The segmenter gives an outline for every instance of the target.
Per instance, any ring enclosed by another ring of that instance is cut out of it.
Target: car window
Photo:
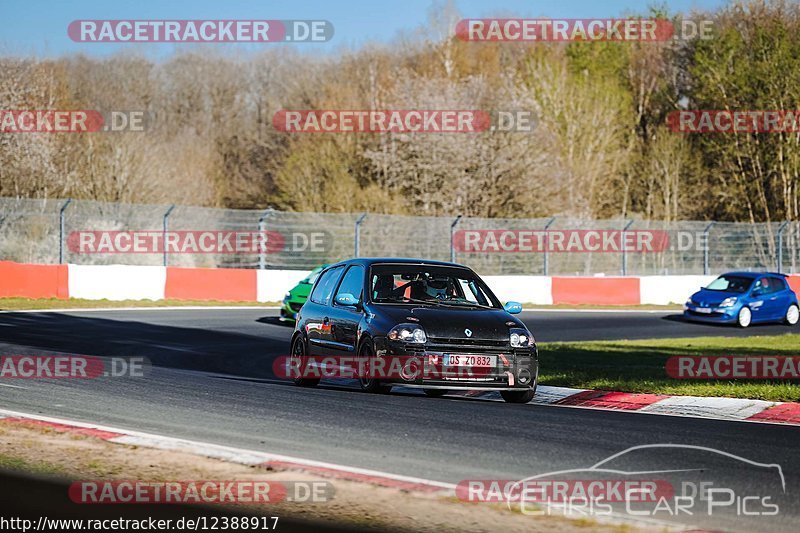
[[[379,264],[371,267],[371,298],[374,303],[401,304],[408,304],[412,305],[429,303],[432,305],[469,308],[473,309],[483,307],[502,308],[498,300],[493,296],[486,285],[472,272],[463,268],[437,265],[389,264]]]
[[[756,282],[753,288],[753,293],[756,293],[760,295],[765,295],[775,293],[783,289],[783,281],[773,277],[763,277]]]
[[[314,284],[320,273],[325,267],[324,266],[322,267],[318,267],[312,270],[307,277],[303,280],[302,279],[302,283],[313,284]]]
[[[478,298],[480,294],[480,290],[476,287],[473,281],[464,279],[458,279],[461,286],[461,291],[465,299],[470,302],[476,303],[480,303]]]
[[[768,279],[770,287],[770,293],[776,292],[780,292],[786,288],[785,282],[784,278],[770,277],[766,279]]]
[[[754,284],[752,289],[752,293],[755,294],[763,294],[764,292],[764,288],[763,279],[765,278],[759,278]]]
[[[752,278],[737,276],[723,275],[711,282],[706,288],[707,290],[724,291],[728,292],[745,293],[752,283]]]
[[[331,269],[323,273],[315,286],[310,298],[313,303],[324,305],[328,305],[331,299],[332,293],[341,273],[343,269],[343,266],[339,266]]]
[[[355,265],[357,266],[351,266],[346,273],[336,293],[337,297],[342,294],[350,294],[360,301],[361,301],[364,279],[364,271],[363,267]]]

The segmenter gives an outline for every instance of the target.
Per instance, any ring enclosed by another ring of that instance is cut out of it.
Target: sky
[[[295,43],[287,45],[267,44],[239,44],[231,46],[246,48],[261,46],[291,46],[303,51],[335,52],[343,48],[356,49],[368,42],[391,43],[402,32],[410,32],[426,23],[433,0],[201,0],[51,0],[0,0],[0,53],[17,55],[58,56],[73,53],[82,53],[92,56],[104,56],[121,51],[131,50],[157,56],[169,55],[175,48],[175,44],[135,43],[75,43],[67,36],[67,27],[72,20],[87,19],[103,20],[110,19],[141,20],[164,19],[263,19],[272,20],[298,19],[329,20],[335,29],[334,39],[325,44]],[[724,4],[727,0],[675,0],[652,2],[644,0],[453,0],[463,19],[493,16],[571,18],[606,18],[644,12],[650,4],[666,5],[670,12],[687,12],[693,9],[712,9]],[[204,43],[193,46],[221,46],[217,44]]]

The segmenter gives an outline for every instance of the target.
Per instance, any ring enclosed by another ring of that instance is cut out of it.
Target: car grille
[[[519,368],[530,368],[533,354],[519,354],[511,353],[507,350],[497,350],[493,351],[483,350],[450,350],[446,353],[474,353],[497,355],[497,366],[490,368],[475,369],[472,376],[459,375],[458,371],[453,368],[454,373],[449,375],[441,375],[438,379],[434,378],[429,381],[443,383],[471,383],[475,384],[482,383],[487,386],[494,385],[508,386],[509,382],[509,374],[518,375]],[[440,359],[438,364],[442,364]]]
[[[296,312],[299,312],[303,305],[303,303],[291,302],[289,304],[290,309],[291,309]]]
[[[508,341],[502,340],[476,339],[453,338],[429,337],[427,347],[429,351],[444,351],[460,353],[503,352],[508,352],[510,348]]]
[[[691,316],[703,318],[704,317],[721,317],[726,315],[722,312],[720,312],[714,311],[710,313],[699,313],[695,311],[691,310],[688,310],[689,315]]]

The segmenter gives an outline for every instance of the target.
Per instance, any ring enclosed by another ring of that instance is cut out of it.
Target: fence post
[[[259,233],[263,233],[265,230],[264,220],[275,210],[272,208],[267,208],[262,214],[258,221],[258,229]],[[265,249],[261,248],[259,252],[259,269],[264,271],[266,264]]]
[[[777,234],[778,244],[777,264],[779,273],[783,273],[783,233],[785,229],[788,225],[790,221],[784,221],[780,227]]]
[[[703,232],[704,240],[703,267],[703,275],[709,275],[709,242],[708,237],[711,229],[717,222],[710,222]]]
[[[364,213],[355,221],[354,244],[354,257],[359,257],[360,231],[360,227],[363,221],[366,217],[368,213]]]
[[[548,247],[549,241],[547,231],[549,227],[553,224],[556,219],[555,215],[554,217],[551,217],[545,226],[543,231],[545,232],[543,241],[545,246],[544,245],[543,266],[543,275],[547,277],[549,270],[549,254]]]
[[[455,262],[455,255],[454,238],[455,228],[461,219],[463,215],[457,215],[457,216],[450,226],[450,262],[453,263]]]
[[[167,247],[166,239],[168,228],[168,218],[171,213],[175,207],[175,204],[172,204],[164,214],[163,216],[162,223],[163,235],[162,233],[163,259],[163,266],[168,266]]]
[[[64,243],[65,221],[65,211],[72,201],[71,197],[61,206],[59,214],[59,264],[64,264]]]
[[[631,226],[634,222],[634,220],[629,220],[623,229],[623,234],[621,235],[622,255],[622,276],[627,276],[627,248],[625,245],[625,238],[624,234]]]

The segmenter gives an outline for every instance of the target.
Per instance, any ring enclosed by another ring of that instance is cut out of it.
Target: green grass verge
[[[67,470],[61,465],[39,461],[34,462],[4,453],[0,453],[0,469],[13,471],[56,476],[64,476]]]
[[[245,306],[278,306],[280,302],[246,302],[186,300],[126,300],[120,301],[76,299],[38,299],[16,298],[0,298],[0,310],[62,309],[99,308],[114,308],[129,307],[133,308],[148,307],[161,307],[216,306],[226,306],[230,307]]]
[[[683,355],[767,355],[800,356],[800,335],[788,334],[779,336],[729,337],[706,337],[671,339],[545,343],[540,343],[540,384],[545,385],[632,392],[761,399],[773,401],[800,401],[800,381],[737,380],[733,381],[685,380],[672,379],[666,374],[665,367],[668,357]]]

